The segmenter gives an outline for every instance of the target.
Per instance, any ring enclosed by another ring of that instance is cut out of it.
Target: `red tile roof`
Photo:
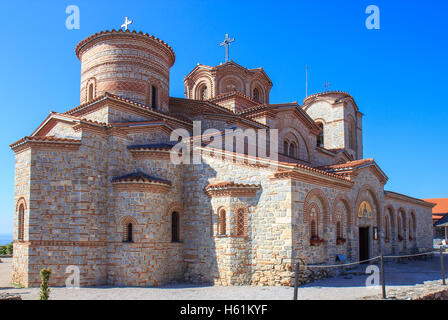
[[[435,214],[444,214],[448,213],[448,198],[434,198],[430,199],[421,199],[427,202],[434,203],[437,205],[435,206],[432,208],[433,218]]]
[[[319,167],[319,169],[331,171],[334,170],[339,170],[357,168],[363,165],[369,164],[370,163],[374,163],[374,159],[372,158],[368,158],[370,159],[363,159],[352,161],[351,161],[341,164],[330,165]]]
[[[78,144],[81,144],[81,140],[64,138],[60,138],[52,136],[37,136],[29,137],[31,136],[27,136],[10,145],[11,148],[14,148],[20,145],[29,141],[42,142],[67,143]]]
[[[146,33],[133,31],[128,30],[124,31],[120,29],[118,30],[112,29],[114,30],[109,31],[109,30],[99,32],[94,34],[83,40],[76,46],[75,51],[76,54],[79,59],[79,53],[82,47],[87,43],[93,40],[98,37],[108,35],[118,34],[119,35],[127,35],[140,36],[150,40],[155,41],[159,43],[167,49],[169,50],[172,55],[172,60],[171,67],[174,63],[175,59],[175,54],[173,50],[167,43],[160,39]]]
[[[212,98],[208,99],[210,101],[222,100],[231,97],[238,96],[246,99],[254,103],[254,105],[261,105],[261,103],[246,95],[238,91],[230,91],[222,94],[220,94]]]
[[[261,186],[254,184],[247,184],[231,182],[220,182],[218,183],[210,184],[205,187],[204,190],[216,189],[237,188],[257,188],[257,189]]]
[[[152,183],[170,185],[171,187],[171,182],[168,180],[163,179],[145,174],[145,173],[137,171],[137,172],[132,173],[112,178],[111,181],[112,183],[127,182],[141,182]]]

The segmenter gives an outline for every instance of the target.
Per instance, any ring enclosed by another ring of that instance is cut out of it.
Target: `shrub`
[[[13,254],[13,244],[11,243],[7,245],[6,248],[6,254],[11,255]]]
[[[50,290],[48,286],[49,286],[49,281],[51,273],[51,269],[49,268],[45,269],[44,267],[40,272],[40,274],[42,282],[40,288],[41,289],[40,294],[40,300],[48,300],[49,298]]]
[[[4,255],[8,254],[6,253],[7,251],[6,250],[6,246],[0,246],[0,255]]]

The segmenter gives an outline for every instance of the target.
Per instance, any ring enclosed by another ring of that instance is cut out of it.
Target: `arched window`
[[[355,135],[355,131],[354,126],[355,125],[351,124],[350,129],[349,140],[350,138],[350,148],[353,150],[355,150],[356,146]]]
[[[317,123],[317,124],[320,128],[321,130],[318,136],[317,137],[317,146],[319,147],[323,147],[324,145],[324,124],[322,123]]]
[[[338,221],[336,225],[336,231],[337,239],[342,239],[343,237],[342,226],[340,221]]]
[[[348,148],[354,150],[356,149],[356,134],[355,123],[352,117],[350,116],[349,115],[348,122],[348,144]]]
[[[295,158],[297,157],[297,148],[295,144],[296,143],[291,143],[289,147],[289,156]]]
[[[124,231],[123,233],[124,235],[123,242],[133,242],[133,225],[132,223],[128,223],[123,226],[124,227]]]
[[[180,241],[179,224],[179,216],[178,212],[173,212],[171,216],[171,221],[172,225],[171,229],[172,237],[172,242],[178,242]]]
[[[88,89],[88,101],[90,101],[94,99],[94,84],[92,83],[90,83]]]
[[[244,209],[238,209],[236,217],[236,235],[239,236],[244,236],[245,234],[245,213]]]
[[[311,239],[319,237],[318,236],[317,225],[316,220],[312,220],[310,224],[310,233]]]
[[[226,233],[226,212],[223,208],[222,210],[220,210],[218,217],[218,234],[221,235],[225,235]]]
[[[403,240],[403,236],[402,223],[402,218],[400,213],[398,216],[397,223],[398,239],[399,241]]]
[[[414,240],[416,235],[416,225],[415,216],[413,212],[411,212],[409,219],[409,240]]]
[[[200,99],[202,100],[206,100],[208,96],[208,93],[207,86],[203,86],[200,90]]]
[[[260,101],[260,97],[259,90],[258,88],[254,88],[253,91],[253,100],[260,102],[258,101]]]
[[[284,142],[283,149],[283,153],[286,155],[290,154],[289,153],[289,143],[286,139]]]
[[[24,206],[22,203],[19,208],[18,217],[18,239],[19,241],[23,241],[24,239]]]
[[[390,227],[389,216],[390,215],[386,214],[385,219],[385,240],[388,241],[390,240]]]
[[[151,107],[155,109],[157,109],[157,90],[156,86],[152,85],[154,86],[151,86]]]

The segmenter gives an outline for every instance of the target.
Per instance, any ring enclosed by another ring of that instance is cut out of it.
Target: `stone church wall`
[[[35,148],[30,151],[31,155],[30,174],[29,180],[31,193],[28,204],[29,208],[29,216],[28,237],[24,239],[28,244],[28,278],[24,284],[31,286],[37,286],[40,282],[39,270],[44,267],[51,267],[53,272],[51,285],[65,285],[65,270],[68,265],[77,264],[80,268],[82,284],[104,284],[105,265],[104,254],[106,232],[105,227],[105,200],[104,185],[108,182],[105,175],[106,171],[103,155],[106,143],[105,139],[84,134],[83,143],[77,151]],[[16,172],[20,172],[21,168],[17,165]]]
[[[185,210],[185,242],[184,246],[186,262],[186,279],[190,281],[212,283],[224,285],[263,284],[277,285],[289,283],[290,279],[291,239],[290,182],[284,181],[268,180],[273,170],[226,162],[207,156],[203,164],[185,167],[185,189],[184,196],[187,200]],[[223,181],[232,181],[240,183],[260,184],[261,188],[254,197],[227,197],[210,198],[202,189],[210,183]],[[247,237],[235,237],[233,224],[235,212],[242,207],[246,209],[247,219]],[[225,238],[216,234],[217,211],[225,207],[227,214],[227,232]],[[201,237],[196,236],[201,233]]]

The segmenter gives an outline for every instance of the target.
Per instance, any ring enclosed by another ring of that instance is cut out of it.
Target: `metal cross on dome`
[[[128,17],[125,17],[125,23],[121,25],[121,28],[124,28],[126,32],[127,29],[128,31],[128,25],[132,24],[133,22],[132,20],[128,20]]]
[[[225,52],[225,62],[228,62],[229,60],[229,47],[231,43],[235,41],[235,39],[233,38],[229,38],[229,35],[227,34],[225,34],[225,38],[224,41],[218,46],[225,46],[226,51]]]

